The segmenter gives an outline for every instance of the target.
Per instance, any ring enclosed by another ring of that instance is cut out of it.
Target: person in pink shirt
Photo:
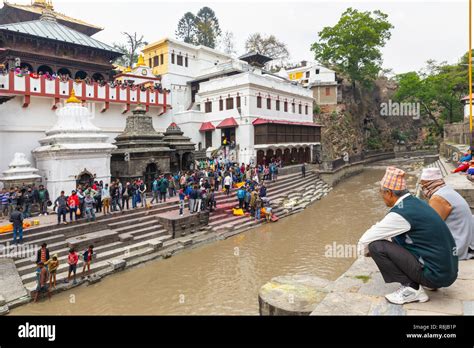
[[[76,271],[78,260],[78,256],[73,247],[69,251],[68,259],[69,269],[68,274],[68,278],[66,282],[69,282],[71,277],[72,272],[74,275],[73,284],[77,283],[76,282]]]

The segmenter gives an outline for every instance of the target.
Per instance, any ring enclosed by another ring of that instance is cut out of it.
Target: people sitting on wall
[[[404,171],[394,167],[388,167],[381,182],[380,193],[384,202],[390,209],[385,217],[365,232],[359,241],[359,250],[363,251],[365,255],[372,257],[379,269],[386,283],[397,282],[401,284],[399,289],[385,296],[388,301],[395,304],[402,304],[412,302],[425,302],[430,299],[423,288],[434,289],[450,286],[456,280],[458,272],[458,258],[454,239],[447,225],[435,210],[426,203],[410,194],[407,188]]]
[[[470,166],[467,170],[466,175],[467,173],[467,179],[471,181],[472,182],[474,182],[474,159],[470,161]]]
[[[439,168],[425,168],[422,173],[420,182],[424,196],[429,199],[429,204],[440,216],[446,223],[456,243],[459,260],[474,258],[474,227],[472,215],[469,205],[461,195],[444,182],[442,174]]]
[[[457,163],[458,167],[456,168],[452,171],[453,173],[462,172],[466,172],[470,165],[470,163],[469,163],[472,159],[472,152],[474,151],[474,147],[470,147],[465,154],[461,157]]]

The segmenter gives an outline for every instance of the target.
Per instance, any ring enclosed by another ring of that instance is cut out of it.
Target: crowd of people
[[[97,212],[106,215],[118,211],[147,207],[154,203],[166,202],[167,199],[177,196],[181,216],[186,200],[190,213],[194,213],[206,210],[213,211],[217,206],[216,193],[222,190],[228,197],[234,188],[238,188],[237,195],[239,207],[259,219],[260,208],[265,206],[271,211],[270,203],[266,197],[266,190],[265,181],[276,181],[278,174],[278,170],[281,166],[281,159],[272,159],[266,164],[253,165],[232,163],[223,159],[212,159],[198,162],[195,170],[157,176],[152,182],[150,187],[140,178],[124,183],[117,179],[108,184],[100,181],[77,185],[76,189],[69,192],[62,191],[58,197],[51,197],[44,185],[31,185],[19,187],[3,188],[0,192],[0,214],[5,218],[9,218],[13,225],[13,232],[14,242],[22,243],[23,227],[23,219],[31,217],[33,208],[39,212],[39,216],[48,215],[50,207],[57,215],[57,224],[67,224],[80,219],[95,221]]]
[[[464,175],[466,175],[466,177],[469,181],[474,182],[474,159],[473,157],[474,147],[470,146],[467,152],[462,155],[457,162],[457,167],[451,172],[456,173],[460,173]]]

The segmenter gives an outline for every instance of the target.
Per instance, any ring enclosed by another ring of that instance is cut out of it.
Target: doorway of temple
[[[149,163],[146,168],[145,170],[144,177],[144,181],[147,187],[147,191],[151,191],[153,180],[159,175],[159,171],[157,165],[154,163]]]
[[[93,175],[90,173],[86,171],[84,171],[76,177],[76,187],[80,185],[84,188],[87,185],[92,185],[94,180]]]

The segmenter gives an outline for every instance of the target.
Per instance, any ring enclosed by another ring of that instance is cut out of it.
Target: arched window
[[[61,68],[57,71],[58,75],[65,75],[71,77],[72,77],[72,74],[70,70],[66,68]]]
[[[76,72],[76,73],[74,77],[76,79],[85,79],[87,77],[87,73],[83,71],[80,71]]]
[[[102,81],[104,81],[105,80],[102,74],[98,73],[95,73],[92,77],[93,80],[97,82]]]
[[[38,74],[41,73],[45,74],[48,73],[51,75],[53,74],[53,70],[50,67],[46,65],[41,65],[43,66],[38,67],[37,72]]]
[[[29,72],[33,72],[34,70],[32,66],[28,63],[22,62],[20,66],[21,69],[27,69]]]

